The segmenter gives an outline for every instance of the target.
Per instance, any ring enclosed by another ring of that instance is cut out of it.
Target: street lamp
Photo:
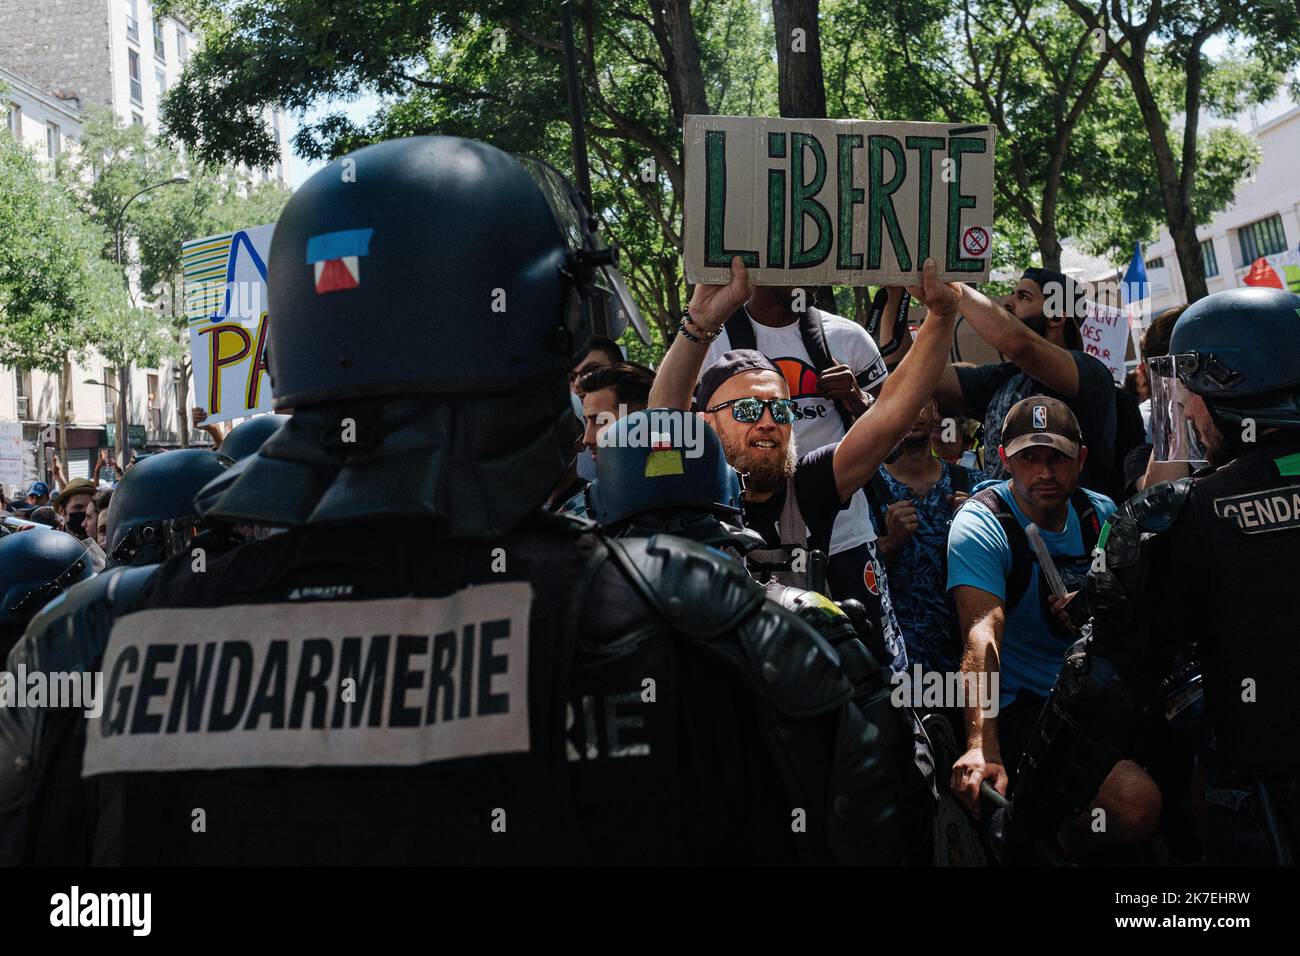
[[[120,467],[125,468],[127,464],[128,444],[126,430],[128,411],[130,369],[128,364],[123,363],[123,368],[119,370],[121,389],[115,389],[118,393],[119,415],[120,421],[118,426],[117,447]],[[118,268],[122,268],[122,228],[125,214],[131,203],[145,193],[164,186],[174,184],[184,184],[190,181],[188,177],[181,175],[165,181],[146,186],[128,199],[117,215],[114,226],[115,246],[115,257]],[[123,278],[129,294],[130,290],[129,280],[123,270]]]
[[[122,226],[125,214],[131,203],[145,193],[154,189],[173,184],[184,184],[190,182],[188,177],[181,175],[168,180],[147,186],[140,190],[127,200],[117,215],[114,226],[115,242],[115,259],[118,266],[122,266]]]

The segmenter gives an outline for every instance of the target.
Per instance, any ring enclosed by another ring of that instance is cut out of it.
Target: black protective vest
[[[915,786],[877,756],[834,650],[793,615],[773,607],[737,564],[693,543],[660,536],[640,542],[609,542],[566,518],[540,515],[497,542],[439,540],[428,521],[382,521],[303,527],[210,559],[200,572],[187,554],[168,562],[130,596],[110,603],[92,587],[39,621],[19,648],[32,669],[50,669],[98,646],[108,701],[98,722],[67,712],[44,713],[33,731],[30,798],[21,858],[29,862],[264,864],[887,861],[907,855],[901,815],[918,805]]]
[[[1300,431],[1267,434],[1237,460],[1196,481],[1170,532],[1155,539],[1151,574],[1159,577],[1161,599],[1152,610],[1154,627],[1166,627],[1169,641],[1196,641],[1202,666],[1208,706],[1220,755],[1227,769],[1261,773],[1300,773],[1300,697],[1293,684],[1300,664]]]

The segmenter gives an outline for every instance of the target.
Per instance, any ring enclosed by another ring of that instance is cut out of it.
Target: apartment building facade
[[[0,0],[0,81],[8,90],[0,101],[10,132],[40,157],[52,161],[63,149],[74,148],[80,133],[80,110],[93,104],[110,105],[122,120],[159,131],[161,99],[178,77],[200,41],[188,25],[177,18],[156,16],[149,0]],[[102,359],[92,358],[72,371],[69,390],[66,477],[89,475],[100,448],[114,446],[118,375]],[[51,426],[57,419],[58,375],[0,368],[0,420],[24,423],[24,480],[48,477],[49,451],[58,444]],[[128,390],[128,435],[133,449],[171,447],[180,443],[186,408],[180,407],[181,368],[170,361],[157,368],[132,368]],[[267,117],[281,141],[282,157],[271,169],[245,172],[251,179],[284,182],[284,150],[287,146],[287,130],[283,115],[268,111]],[[206,442],[205,434],[191,431],[191,442]],[[130,275],[131,287],[138,294],[137,276]],[[193,396],[192,381],[187,381],[186,394]]]
[[[1260,164],[1254,176],[1238,186],[1233,202],[1197,231],[1201,243],[1208,292],[1212,293],[1245,285],[1244,279],[1255,260],[1300,248],[1300,179],[1295,174],[1295,161],[1300,152],[1300,105],[1256,127],[1251,133],[1260,146]],[[1152,307],[1154,313],[1188,302],[1172,238],[1163,230],[1158,239],[1143,251],[1152,285]]]

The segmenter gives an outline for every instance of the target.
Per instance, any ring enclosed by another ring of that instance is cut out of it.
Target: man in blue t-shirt
[[[1111,499],[1078,486],[1087,452],[1076,417],[1063,402],[1038,394],[1014,404],[1002,424],[999,456],[1011,479],[982,485],[953,519],[948,545],[948,587],[953,596],[964,641],[963,671],[989,682],[996,675],[999,709],[985,712],[972,700],[966,706],[967,751],[953,767],[952,788],[977,811],[980,784],[984,779],[1005,795],[1009,770],[1015,770],[1072,643],[1078,638],[1063,608],[1085,579],[1101,523],[1116,509]],[[1087,811],[1063,830],[1062,840],[1069,849],[1083,854],[1149,839],[1159,819],[1160,797],[1155,784],[1137,764],[1126,759],[1115,766],[1092,806],[1106,809],[1107,826],[1100,831],[1089,825],[1094,818]],[[1033,522],[1062,576],[1066,598],[1053,596],[1026,542],[1024,529]]]

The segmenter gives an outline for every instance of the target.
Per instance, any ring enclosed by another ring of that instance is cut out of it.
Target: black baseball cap
[[[1052,307],[1059,303],[1064,309],[1064,317],[1073,319],[1077,322],[1082,319],[1082,303],[1083,291],[1077,282],[1060,271],[1043,268],[1033,267],[1026,269],[1021,277],[1037,284],[1046,298],[1044,306],[1044,314],[1051,318],[1063,317]]]
[[[784,380],[784,376],[769,358],[756,350],[740,349],[726,352],[716,361],[705,369],[701,376],[694,395],[694,410],[701,411],[707,409],[710,398],[723,383],[735,375],[748,371],[757,370],[773,372]]]
[[[1035,395],[1021,400],[1009,410],[1003,422],[1001,442],[1005,454],[1009,458],[1031,447],[1050,447],[1073,459],[1077,459],[1082,441],[1081,432],[1076,418],[1067,405],[1056,399],[1041,395]]]

